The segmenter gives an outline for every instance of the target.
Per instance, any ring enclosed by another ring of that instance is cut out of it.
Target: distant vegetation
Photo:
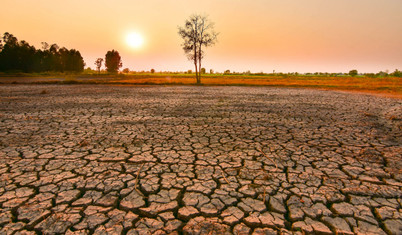
[[[97,68],[98,74],[100,74],[100,70],[102,66],[103,60],[103,58],[97,58],[95,62],[96,68]]]
[[[84,70],[85,63],[79,51],[73,49],[61,48],[56,44],[49,45],[48,43],[42,42],[42,49],[38,49],[23,40],[19,41],[16,37],[9,33],[5,33],[0,40],[0,78],[11,74],[14,76],[58,76],[62,73],[78,73],[82,76],[105,76],[107,72],[113,74],[117,73],[122,66],[122,60],[118,52],[114,50],[107,52],[104,59],[99,57],[95,62],[96,70],[92,70],[89,66]],[[347,73],[329,73],[325,72],[305,73],[300,73],[296,72],[286,73],[279,72],[267,73],[261,72],[253,73],[249,71],[239,72],[232,71],[228,69],[218,73],[210,68],[208,74],[206,68],[197,68],[197,73],[201,74],[205,74],[206,78],[213,79],[225,77],[225,80],[242,78],[248,80],[253,78],[258,79],[283,79],[288,78],[292,80],[303,81],[318,79],[319,80],[333,80],[351,77],[361,79],[368,78],[402,78],[402,72],[397,69],[392,72],[386,71],[381,71],[377,73],[360,73],[355,69],[351,70]],[[164,71],[158,72],[154,69],[147,71],[132,71],[127,67],[123,72],[125,76],[129,76],[153,78],[164,77],[187,78],[195,73],[191,70],[185,71]],[[106,66],[106,70],[101,70],[102,64]],[[201,65],[199,60],[197,59],[197,65]],[[400,79],[396,79],[396,83],[400,83]],[[197,57],[202,58],[203,52]],[[230,84],[236,84],[236,82],[230,82]]]
[[[105,56],[105,64],[106,70],[110,73],[117,73],[118,71],[122,66],[121,56],[120,56],[118,51],[112,50],[113,51],[108,51]]]
[[[350,70],[349,73],[349,75],[353,77],[357,75],[358,75],[358,71],[356,70]]]
[[[5,72],[23,72],[27,73],[38,72],[82,72],[84,68],[85,64],[80,52],[74,49],[68,49],[64,47],[60,48],[57,44],[48,45],[50,44],[43,42],[43,49],[37,49],[24,40],[20,41],[14,36],[12,34],[5,32],[0,43],[0,71]]]

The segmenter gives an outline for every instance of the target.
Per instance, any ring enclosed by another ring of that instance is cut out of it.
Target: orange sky
[[[132,70],[149,70],[153,68],[157,70],[182,71],[193,69],[193,64],[187,60],[180,46],[181,40],[177,33],[177,27],[183,24],[186,18],[195,13],[207,14],[215,24],[216,30],[220,32],[218,44],[206,50],[206,57],[202,65],[208,70],[223,71],[227,69],[240,72],[250,70],[254,72],[333,72],[346,72],[353,69],[363,72],[393,71],[402,68],[402,0],[234,0],[150,0],[146,1],[132,0],[67,0],[2,0],[0,12],[0,33],[10,32],[20,40],[25,40],[39,48],[44,41],[80,51],[87,65],[93,68],[95,59],[104,56],[108,50],[117,49],[122,56],[123,67]],[[124,38],[131,32],[137,32],[143,35],[146,44],[140,49],[129,48]]]

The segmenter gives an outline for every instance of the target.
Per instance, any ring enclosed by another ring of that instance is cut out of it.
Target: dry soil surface
[[[55,234],[59,233],[76,234],[255,234],[402,234],[402,129],[402,100],[339,92],[296,89],[233,87],[158,86],[140,87],[92,85],[2,85],[0,91],[0,234]]]

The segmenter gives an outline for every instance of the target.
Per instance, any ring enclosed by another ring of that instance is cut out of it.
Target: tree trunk
[[[198,74],[197,59],[198,61],[197,46],[195,42],[194,45],[194,63],[195,67],[196,79],[196,83],[199,84],[200,84],[200,82]]]
[[[195,61],[195,66],[196,80],[197,84],[200,84],[200,81],[198,71],[197,63]]]
[[[198,61],[198,66],[199,80],[199,84],[201,84],[201,56]]]
[[[198,84],[201,84],[201,65],[202,53],[201,46],[202,46],[200,43],[198,50],[198,55],[197,53],[198,59]]]

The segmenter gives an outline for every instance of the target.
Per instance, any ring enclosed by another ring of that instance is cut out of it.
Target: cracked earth
[[[10,86],[0,86],[0,234],[225,234],[402,234],[402,104],[401,100],[382,98],[359,94],[301,89],[234,87],[169,87],[157,86],[143,87],[86,85],[60,85]]]

